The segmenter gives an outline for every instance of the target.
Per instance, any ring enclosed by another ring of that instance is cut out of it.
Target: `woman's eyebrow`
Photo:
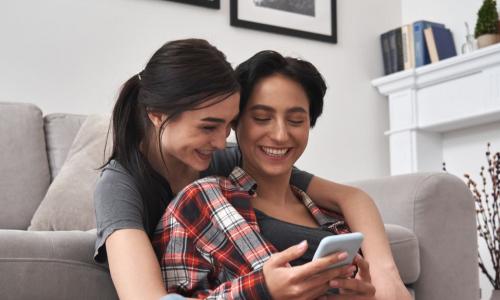
[[[307,113],[307,111],[302,107],[294,107],[289,109],[288,108],[287,113]]]
[[[264,105],[260,104],[257,104],[253,106],[249,109],[253,111],[258,110],[262,110],[270,112],[275,112],[275,109],[269,106]]]
[[[207,117],[200,120],[203,121],[218,123],[224,123],[226,122],[225,119],[212,117]]]

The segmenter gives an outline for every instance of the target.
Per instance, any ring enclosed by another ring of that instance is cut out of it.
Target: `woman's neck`
[[[256,192],[257,196],[255,199],[256,203],[261,202],[267,206],[282,207],[288,205],[292,201],[296,200],[292,191],[289,183],[291,174],[291,169],[289,173],[277,176],[269,176],[252,170],[248,170],[244,168],[249,175],[256,180],[257,184],[257,190]]]
[[[188,185],[199,178],[199,172],[195,170],[173,157],[164,154],[165,158],[165,162],[162,169],[164,173],[160,173],[169,183],[173,193],[176,194]]]
[[[173,156],[166,153],[162,156],[157,142],[153,138],[152,141],[147,149],[143,149],[148,153],[147,156],[149,162],[155,171],[158,173],[168,182],[173,193],[176,194],[181,190],[192,182],[199,178],[199,172],[195,170]]]

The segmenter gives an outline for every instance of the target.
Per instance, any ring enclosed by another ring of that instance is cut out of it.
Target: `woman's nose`
[[[226,145],[226,139],[227,137],[226,130],[219,130],[216,135],[214,135],[212,142],[212,146],[217,149],[224,149]]]
[[[283,142],[287,140],[288,138],[288,132],[286,124],[282,121],[277,121],[279,122],[276,122],[272,129],[271,136],[272,139],[278,142]]]

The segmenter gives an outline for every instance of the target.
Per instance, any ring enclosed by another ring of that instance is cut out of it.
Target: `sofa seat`
[[[0,299],[118,299],[106,265],[99,265],[93,262],[94,245],[96,236],[94,231],[34,231],[12,230],[0,230],[0,273],[2,278],[0,282]]]

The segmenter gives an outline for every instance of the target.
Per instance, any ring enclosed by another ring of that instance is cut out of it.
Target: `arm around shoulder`
[[[98,181],[94,195],[97,229],[96,254],[96,260],[102,261],[107,258],[112,279],[120,299],[152,299],[157,300],[166,294],[165,288],[163,286],[158,262],[147,234],[144,230],[143,220],[142,216],[143,212],[142,199],[131,177],[124,171],[116,167],[104,171]]]
[[[114,232],[107,239],[106,244],[109,266],[113,282],[120,298],[121,299],[159,299],[167,293],[162,282],[159,264],[147,234],[143,231],[138,229],[122,229]]]
[[[370,266],[373,282],[377,290],[376,299],[409,299],[410,296],[403,283],[400,277],[392,255],[388,240],[380,214],[374,202],[368,194],[357,188],[333,182],[317,177],[313,177],[308,187],[307,192],[310,197],[319,205],[327,209],[334,210],[340,210],[352,231],[362,232],[365,237],[362,247],[363,253]]]

